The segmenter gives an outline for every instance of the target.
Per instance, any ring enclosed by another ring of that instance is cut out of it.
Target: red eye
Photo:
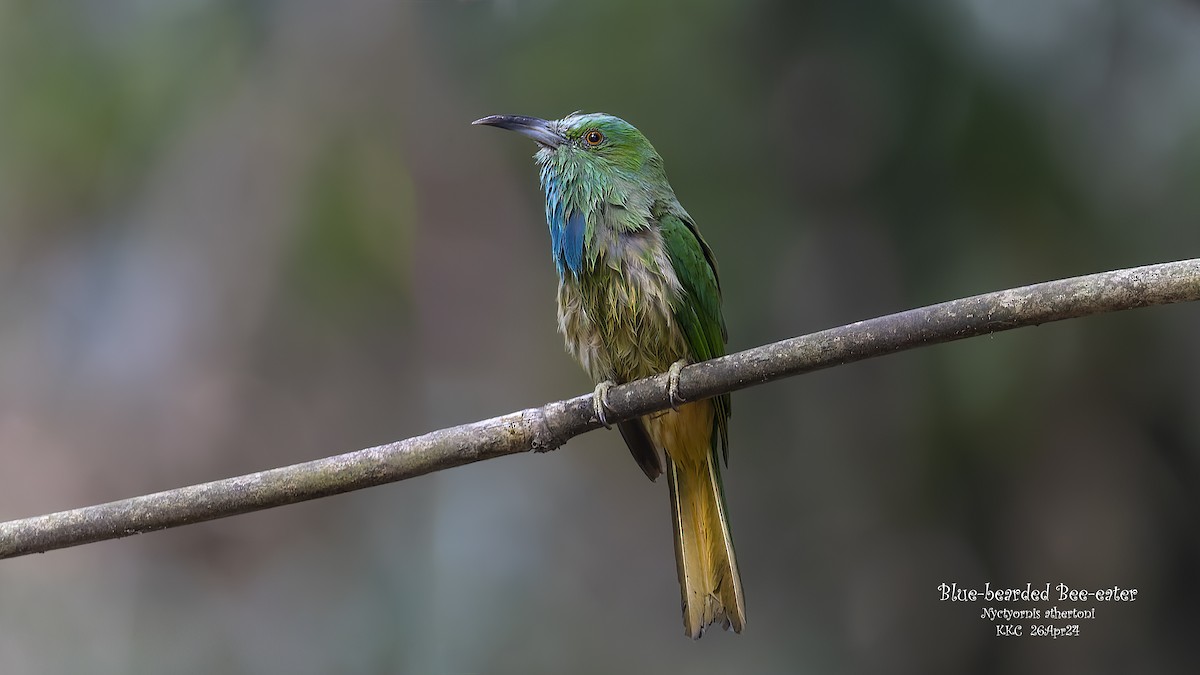
[[[590,146],[594,147],[600,145],[604,140],[604,136],[599,130],[591,129],[584,136],[585,143]]]

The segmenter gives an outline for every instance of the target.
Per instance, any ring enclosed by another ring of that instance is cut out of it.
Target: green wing
[[[661,231],[670,260],[682,287],[683,296],[674,309],[674,315],[682,329],[695,361],[702,361],[724,355],[727,333],[721,310],[721,293],[714,255],[693,224],[675,215],[665,214],[660,219]],[[713,439],[714,452],[719,440],[726,464],[728,460],[728,438],[727,425],[731,410],[730,396],[727,394],[714,398],[716,412],[714,420]]]

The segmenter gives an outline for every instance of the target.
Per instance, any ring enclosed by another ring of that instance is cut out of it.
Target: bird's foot
[[[672,364],[668,371],[668,389],[669,399],[672,410],[678,411],[679,405],[686,402],[680,395],[678,391],[679,387],[680,372],[688,363],[686,359],[682,359]]]
[[[593,403],[595,414],[602,425],[607,429],[611,429],[612,427],[607,418],[607,397],[609,389],[617,383],[611,380],[606,380],[596,385],[593,395]]]

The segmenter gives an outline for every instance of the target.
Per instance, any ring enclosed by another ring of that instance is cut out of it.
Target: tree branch
[[[573,437],[599,427],[589,394],[364,450],[222,480],[57,513],[0,523],[0,558],[9,558],[222,518],[389,483],[477,461],[533,450],[541,452],[555,449]],[[1153,305],[1200,300],[1200,258],[1065,279],[971,297],[898,313],[769,344],[683,368],[678,393],[686,400],[700,399],[812,371],[914,348],[1042,323]],[[666,374],[611,388],[608,398],[610,421],[622,421],[669,408]]]

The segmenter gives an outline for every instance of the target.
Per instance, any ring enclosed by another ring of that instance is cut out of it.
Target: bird
[[[616,424],[637,464],[651,481],[665,473],[669,491],[685,635],[697,640],[710,624],[740,633],[745,623],[744,599],[731,534],[721,475],[721,458],[728,462],[729,395],[687,402],[678,395],[679,372],[685,365],[725,355],[727,337],[716,258],[667,180],[663,159],[642,132],[623,119],[608,114],[576,112],[556,120],[516,115],[491,115],[472,122],[516,132],[534,140],[557,280],[557,320],[568,351],[597,385],[592,399],[598,421],[607,428],[607,392],[614,385],[667,372],[671,409]]]

